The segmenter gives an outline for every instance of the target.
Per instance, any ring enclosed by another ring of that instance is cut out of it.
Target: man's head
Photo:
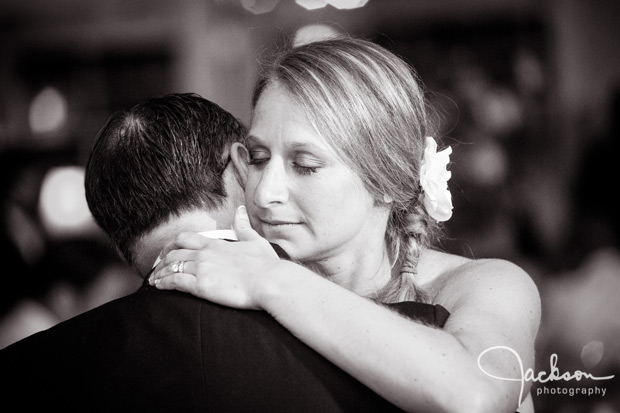
[[[125,258],[142,273],[153,259],[153,251],[177,232],[192,230],[199,231],[231,227],[234,206],[241,201],[241,191],[233,175],[230,159],[230,147],[233,142],[243,141],[247,130],[236,118],[215,104],[195,94],[172,94],[159,98],[149,99],[126,111],[113,114],[98,133],[94,147],[87,164],[85,184],[87,202],[96,221],[111,238]]]

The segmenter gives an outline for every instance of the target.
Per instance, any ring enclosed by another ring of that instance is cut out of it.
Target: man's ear
[[[237,180],[241,187],[245,190],[247,180],[248,170],[249,157],[249,153],[247,149],[244,145],[238,142],[234,142],[231,147],[231,158],[233,163],[235,176]]]

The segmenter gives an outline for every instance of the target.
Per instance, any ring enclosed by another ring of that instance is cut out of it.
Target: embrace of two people
[[[431,116],[421,84],[411,68],[394,54],[368,41],[344,37],[299,45],[278,55],[262,73],[254,91],[252,121],[248,131],[232,115],[195,94],[175,94],[149,100],[110,118],[100,131],[87,166],[86,195],[93,215],[124,257],[146,280],[136,293],[107,304],[1,350],[0,365],[10,381],[8,395],[28,405],[108,411],[122,409],[161,411],[464,411],[508,412],[533,410],[531,398],[519,382],[494,378],[519,376],[515,358],[510,352],[489,354],[479,366],[479,355],[495,345],[517,351],[526,369],[534,366],[534,345],[540,321],[540,298],[532,278],[512,263],[494,259],[474,260],[436,250],[442,222],[451,217],[452,205],[447,185],[449,148],[438,152]],[[202,236],[199,232],[232,229],[238,242],[218,239],[217,232]]]

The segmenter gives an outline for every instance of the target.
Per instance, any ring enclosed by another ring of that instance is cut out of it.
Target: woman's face
[[[253,226],[259,233],[270,241],[279,244],[295,260],[310,262],[324,260],[339,252],[348,250],[363,251],[372,236],[383,240],[388,214],[388,208],[377,206],[357,175],[337,157],[331,147],[321,139],[301,108],[282,87],[274,83],[265,90],[256,105],[247,144],[249,162],[245,194],[246,206]]]

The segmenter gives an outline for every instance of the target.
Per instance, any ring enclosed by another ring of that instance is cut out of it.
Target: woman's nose
[[[254,203],[258,206],[264,208],[277,204],[281,204],[287,202],[289,193],[287,183],[286,169],[283,163],[276,160],[272,159],[264,168],[257,184],[254,194]]]

